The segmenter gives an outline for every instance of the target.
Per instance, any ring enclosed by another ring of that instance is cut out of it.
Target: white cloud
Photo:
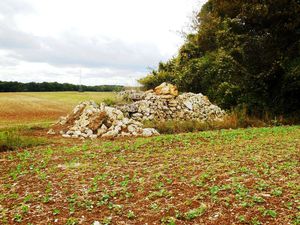
[[[145,75],[147,67],[156,67],[159,61],[168,59],[175,54],[182,41],[176,31],[181,30],[188,22],[188,16],[191,15],[193,9],[197,9],[201,3],[197,3],[193,0],[154,0],[150,1],[142,0],[112,0],[108,1],[98,0],[22,0],[1,0],[0,5],[0,80],[39,81],[53,81],[78,83],[78,74],[79,68],[83,68],[84,84],[120,84],[131,85],[135,83],[135,79]]]

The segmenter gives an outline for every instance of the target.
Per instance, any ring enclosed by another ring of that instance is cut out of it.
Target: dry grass
[[[76,92],[42,92],[40,93],[0,93],[0,127],[8,126],[8,125],[40,123],[50,123],[56,120],[60,116],[67,114],[74,106],[80,102],[85,100],[89,100],[93,99],[97,102],[101,102],[107,99],[115,99],[115,93],[99,92],[86,92],[82,93]]]
[[[171,134],[191,132],[204,131],[210,130],[231,129],[243,128],[254,127],[264,127],[268,125],[275,125],[270,122],[272,121],[265,122],[262,120],[256,118],[252,118],[248,116],[239,117],[238,113],[230,113],[221,121],[208,121],[202,122],[204,121],[190,120],[184,121],[176,120],[160,121],[156,120],[152,121],[144,121],[146,127],[156,128],[160,133],[165,134]]]
[[[17,149],[21,149],[31,147],[42,145],[44,145],[49,142],[46,138],[42,138],[27,136],[20,135],[20,133],[16,130],[10,130],[5,132],[1,131],[0,132],[0,152],[12,151]]]

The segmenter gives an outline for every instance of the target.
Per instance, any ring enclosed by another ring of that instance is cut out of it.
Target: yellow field
[[[109,92],[86,92],[82,93],[76,92],[35,92],[23,93],[17,92],[19,93],[0,93],[0,127],[4,127],[12,125],[22,125],[43,124],[51,123],[58,119],[61,116],[65,115],[77,104],[82,101],[87,100],[93,100],[97,102],[100,102],[108,98],[115,98],[116,94]]]

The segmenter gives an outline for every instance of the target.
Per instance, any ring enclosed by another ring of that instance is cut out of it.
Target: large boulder
[[[160,95],[165,95],[178,96],[178,90],[176,86],[165,82],[155,88],[154,90],[155,94]]]

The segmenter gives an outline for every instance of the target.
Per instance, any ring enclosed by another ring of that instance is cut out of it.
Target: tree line
[[[96,86],[76,85],[67,83],[47,82],[38,83],[34,82],[26,83],[16,82],[12,82],[0,81],[0,92],[47,92],[68,91],[81,91],[102,92],[116,92],[120,91],[124,89],[124,86],[116,85],[102,85]]]
[[[246,107],[249,113],[255,113],[270,112],[274,114],[287,114],[300,112],[300,10],[300,0],[266,0],[262,1],[254,0],[208,0],[194,18],[193,31],[186,36],[185,42],[180,48],[177,56],[166,62],[161,62],[158,68],[138,81],[146,88],[152,88],[165,81],[176,84],[181,91],[200,92],[208,96],[211,100],[224,108],[231,108]]]

